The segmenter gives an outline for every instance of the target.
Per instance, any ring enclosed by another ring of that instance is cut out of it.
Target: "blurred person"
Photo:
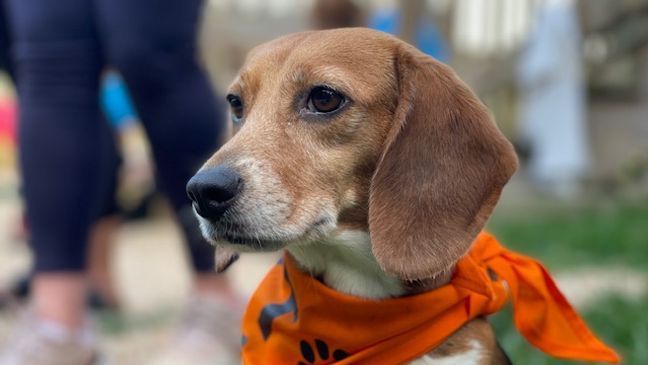
[[[571,0],[548,0],[540,3],[535,24],[526,45],[522,50],[517,64],[517,81],[521,96],[520,103],[521,138],[529,150],[529,171],[531,179],[539,189],[564,198],[572,197],[579,192],[582,180],[586,174],[590,163],[585,103],[585,88],[581,47],[581,35],[575,1]]]
[[[104,134],[101,142],[103,147],[101,167],[103,166],[100,179],[102,188],[98,199],[99,203],[96,220],[93,224],[90,233],[87,261],[87,268],[90,290],[90,305],[100,308],[119,308],[119,300],[111,269],[111,255],[116,233],[122,219],[122,210],[117,201],[117,193],[120,182],[120,167],[123,161],[123,139],[126,133],[136,125],[138,117],[123,79],[114,70],[108,70],[102,77],[100,93],[100,106],[108,122],[112,128],[110,133]]]
[[[362,9],[353,0],[317,0],[310,13],[311,25],[313,29],[320,30],[338,28],[367,26],[373,29],[399,36],[402,30],[401,26],[403,15],[398,8],[390,8],[382,9],[371,15],[368,20]],[[450,56],[449,48],[441,33],[431,21],[424,17],[419,17],[414,30],[414,44],[425,53],[443,62],[449,62]]]
[[[412,43],[423,52],[446,64],[450,61],[450,50],[448,45],[442,34],[432,21],[426,17],[418,16],[412,27]],[[404,14],[397,7],[381,9],[370,17],[368,27],[374,29],[399,36],[403,31]]]
[[[312,28],[316,30],[364,26],[365,24],[364,14],[361,8],[351,0],[317,0],[312,7],[310,15],[310,20]]]
[[[98,97],[100,75],[106,63],[114,66],[124,77],[150,140],[155,161],[158,186],[168,197],[188,242],[190,256],[196,272],[192,294],[178,327],[177,335],[156,363],[172,362],[198,364],[235,362],[238,354],[237,316],[238,300],[225,279],[213,273],[213,250],[200,235],[191,205],[185,194],[185,182],[216,147],[222,128],[222,114],[204,72],[196,61],[196,35],[202,1],[140,0],[6,0],[7,15],[10,20],[14,62],[21,114],[19,134],[20,162],[35,270],[30,309],[13,334],[0,357],[0,364],[64,364],[69,365],[94,363],[98,357],[98,346],[87,318],[85,305],[87,244],[91,225],[96,216],[105,179],[102,141],[113,141],[110,128],[100,117]]]
[[[118,206],[116,199],[119,173],[122,157],[123,142],[118,148],[115,142],[116,136],[120,140],[125,138],[137,121],[137,116],[123,81],[115,72],[107,72],[102,81],[101,92],[101,108],[116,132],[103,134],[100,143],[102,147],[101,160],[98,164],[103,167],[100,180],[102,184],[97,215],[92,226],[89,243],[88,268],[90,290],[89,295],[89,303],[96,308],[107,308],[116,309],[118,305],[117,295],[109,268],[110,248],[123,214],[122,207]],[[24,299],[30,295],[32,272],[14,281],[9,288],[3,288],[3,294],[14,299]],[[21,212],[21,218],[11,224],[12,236],[16,242],[23,242],[28,241],[28,223]],[[147,180],[151,180],[148,165],[143,168],[140,163],[138,175],[145,175]],[[0,102],[0,117],[4,116],[2,106]],[[0,118],[0,132],[2,131],[3,118]],[[148,199],[143,199],[142,204],[146,204]]]
[[[103,157],[109,160],[109,164],[100,164],[107,168],[105,179],[100,179],[106,182],[105,197],[103,207],[99,212],[99,218],[93,226],[90,242],[89,272],[91,280],[91,286],[96,289],[98,293],[91,293],[93,303],[97,303],[101,306],[115,306],[117,301],[112,281],[107,273],[107,259],[104,255],[109,238],[116,225],[117,221],[113,215],[116,210],[114,199],[109,199],[116,182],[116,169],[119,158],[112,142],[112,135],[106,135],[101,144],[104,148]],[[102,90],[102,108],[108,115],[110,121],[116,126],[128,124],[127,117],[134,115],[134,110],[117,77],[114,72],[108,74],[104,79]],[[13,140],[15,129],[14,121],[15,115],[13,100],[2,99],[0,103],[0,147],[5,158],[5,148],[14,148]],[[13,69],[10,54],[10,40],[5,8],[3,3],[0,7],[0,70],[4,71],[9,77],[13,79]],[[15,281],[10,288],[3,289],[2,298],[24,298],[30,293],[31,273]],[[28,236],[26,219],[22,216],[12,223],[12,238],[17,241],[25,241]],[[10,146],[4,146],[7,138]]]

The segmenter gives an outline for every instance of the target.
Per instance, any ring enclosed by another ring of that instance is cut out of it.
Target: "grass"
[[[541,259],[553,271],[581,266],[621,265],[634,267],[641,270],[648,270],[648,199],[632,201],[599,203],[567,208],[554,208],[514,215],[505,213],[497,216],[489,225],[489,229],[508,247]],[[641,298],[627,299],[608,297],[596,303],[581,313],[589,325],[604,341],[617,349],[624,358],[624,364],[648,364],[648,317],[645,312],[648,307],[648,295]],[[548,358],[527,344],[513,327],[511,314],[508,309],[492,318],[499,340],[515,364],[536,365],[573,363]]]
[[[508,247],[540,259],[550,268],[569,268],[580,265],[628,265],[644,270],[648,261],[648,197],[631,202],[609,202],[572,207],[556,207],[534,212],[505,213],[496,215],[489,224],[489,230],[496,234],[499,240]]]

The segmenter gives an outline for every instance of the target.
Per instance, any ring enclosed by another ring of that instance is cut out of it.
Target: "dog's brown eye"
[[[344,101],[344,97],[336,91],[326,87],[318,86],[313,89],[310,94],[308,100],[308,108],[311,112],[318,113],[330,113],[340,108]]]
[[[227,95],[227,101],[229,102],[233,119],[236,122],[240,121],[240,120],[243,116],[243,104],[241,98],[236,95],[231,94]]]

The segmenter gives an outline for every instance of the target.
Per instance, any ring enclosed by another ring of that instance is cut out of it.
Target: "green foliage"
[[[581,207],[556,207],[536,212],[526,212],[506,213],[494,216],[488,227],[503,244],[512,249],[538,258],[552,269],[588,265],[628,265],[645,270],[648,259],[648,200],[644,199],[640,201],[591,204]]]

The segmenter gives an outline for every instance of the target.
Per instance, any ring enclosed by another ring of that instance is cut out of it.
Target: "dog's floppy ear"
[[[486,108],[450,68],[423,54],[409,45],[399,44],[396,52],[395,67],[400,95],[393,122],[384,144],[384,149],[371,182],[369,202],[369,227],[375,257],[385,271],[407,280],[430,278],[453,268],[455,262],[465,254],[485,223],[499,197],[503,187],[517,167],[517,159],[512,147],[492,121]]]

